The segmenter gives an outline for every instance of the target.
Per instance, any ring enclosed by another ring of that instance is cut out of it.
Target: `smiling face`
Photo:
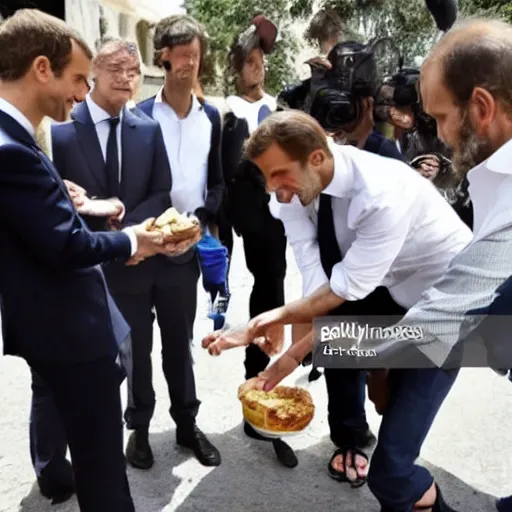
[[[115,110],[119,110],[131,99],[139,84],[141,75],[141,69],[138,55],[123,48],[111,53],[107,53],[98,57],[95,62],[94,68],[95,82],[95,93],[107,103],[113,106]]]
[[[55,73],[52,69],[49,60],[45,57],[36,58],[32,67],[34,77],[38,85],[38,94],[41,112],[58,122],[66,121],[75,102],[80,102],[84,100],[88,90],[87,78],[90,70],[90,60],[81,47],[73,41],[71,55],[68,65],[59,73]]]

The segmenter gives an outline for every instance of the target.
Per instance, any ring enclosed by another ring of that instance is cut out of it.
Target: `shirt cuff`
[[[359,297],[350,292],[350,286],[349,279],[343,265],[340,263],[334,266],[329,283],[331,289],[334,294],[346,301],[353,301],[361,299],[365,297]]]
[[[138,246],[137,238],[133,228],[128,227],[121,230],[126,234],[127,234],[130,240],[131,248],[131,258],[137,252]]]

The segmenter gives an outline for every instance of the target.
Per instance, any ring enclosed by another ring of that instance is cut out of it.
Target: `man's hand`
[[[285,353],[273,363],[273,364],[255,378],[249,380],[243,385],[243,390],[256,389],[266,391],[270,391],[295,370],[299,365],[298,361],[287,353]]]
[[[164,239],[164,244],[161,253],[168,256],[178,256],[183,254],[187,252],[202,239],[202,233],[200,230],[194,237],[178,242],[166,242],[166,239]]]
[[[284,323],[285,315],[285,311],[284,307],[279,307],[261,314],[252,319],[249,323],[247,333],[248,337],[254,339],[266,336],[268,331],[272,337],[272,331],[269,331],[269,328],[281,324],[281,327]],[[274,338],[277,331],[273,330]]]
[[[220,355],[222,351],[253,344],[259,346],[261,350],[271,357],[281,352],[284,342],[284,326],[278,325],[267,328],[265,336],[261,336],[253,338],[247,329],[243,329],[236,331],[225,331],[219,330],[207,335],[202,341],[202,347],[208,349],[209,355]]]
[[[73,182],[64,179],[63,181],[74,204],[77,209],[83,205],[85,199],[87,199],[86,194],[86,190],[81,187]]]
[[[209,334],[202,340],[202,347],[208,350],[209,354],[216,356],[220,355],[222,351],[243,346],[251,344],[245,330],[227,332],[220,330],[218,330]]]
[[[127,265],[135,265],[148,258],[162,252],[165,242],[164,235],[158,231],[150,231],[146,228],[153,223],[154,219],[151,218],[138,225],[132,226],[130,227],[133,231],[137,239],[137,250],[130,260],[127,263]]]
[[[124,205],[118,200],[112,200],[108,199],[104,200],[100,199],[91,199],[86,196],[81,196],[78,198],[81,202],[82,205],[78,206],[74,199],[77,210],[80,215],[85,215],[97,217],[106,217],[110,219],[118,220],[121,215],[124,215]]]

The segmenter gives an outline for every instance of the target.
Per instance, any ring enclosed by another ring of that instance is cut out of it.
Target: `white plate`
[[[278,432],[265,430],[260,428],[253,425],[249,422],[246,423],[249,423],[254,430],[259,434],[263,436],[268,438],[275,439],[297,435],[303,432],[304,431],[284,432]]]

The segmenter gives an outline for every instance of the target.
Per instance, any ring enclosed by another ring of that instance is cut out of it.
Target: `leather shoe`
[[[273,446],[278,459],[285,467],[292,468],[296,467],[298,464],[298,460],[292,448],[286,443],[280,439],[273,439]]]
[[[500,512],[512,512],[512,496],[508,496],[508,497],[501,498],[497,500],[496,501],[496,509]]]
[[[132,467],[145,470],[150,469],[154,464],[154,457],[149,442],[149,435],[147,427],[142,429],[136,429],[130,436],[126,450],[126,459]]]
[[[40,492],[46,498],[50,500],[52,505],[63,503],[69,500],[75,492],[73,473],[70,466],[70,470],[69,477],[67,477],[61,482],[57,484],[53,482],[43,476],[38,478],[37,480]]]
[[[221,463],[221,457],[219,452],[215,446],[210,442],[202,431],[198,428],[196,424],[189,426],[177,426],[176,433],[176,440],[179,445],[192,450],[199,462],[205,466],[219,466]]]

